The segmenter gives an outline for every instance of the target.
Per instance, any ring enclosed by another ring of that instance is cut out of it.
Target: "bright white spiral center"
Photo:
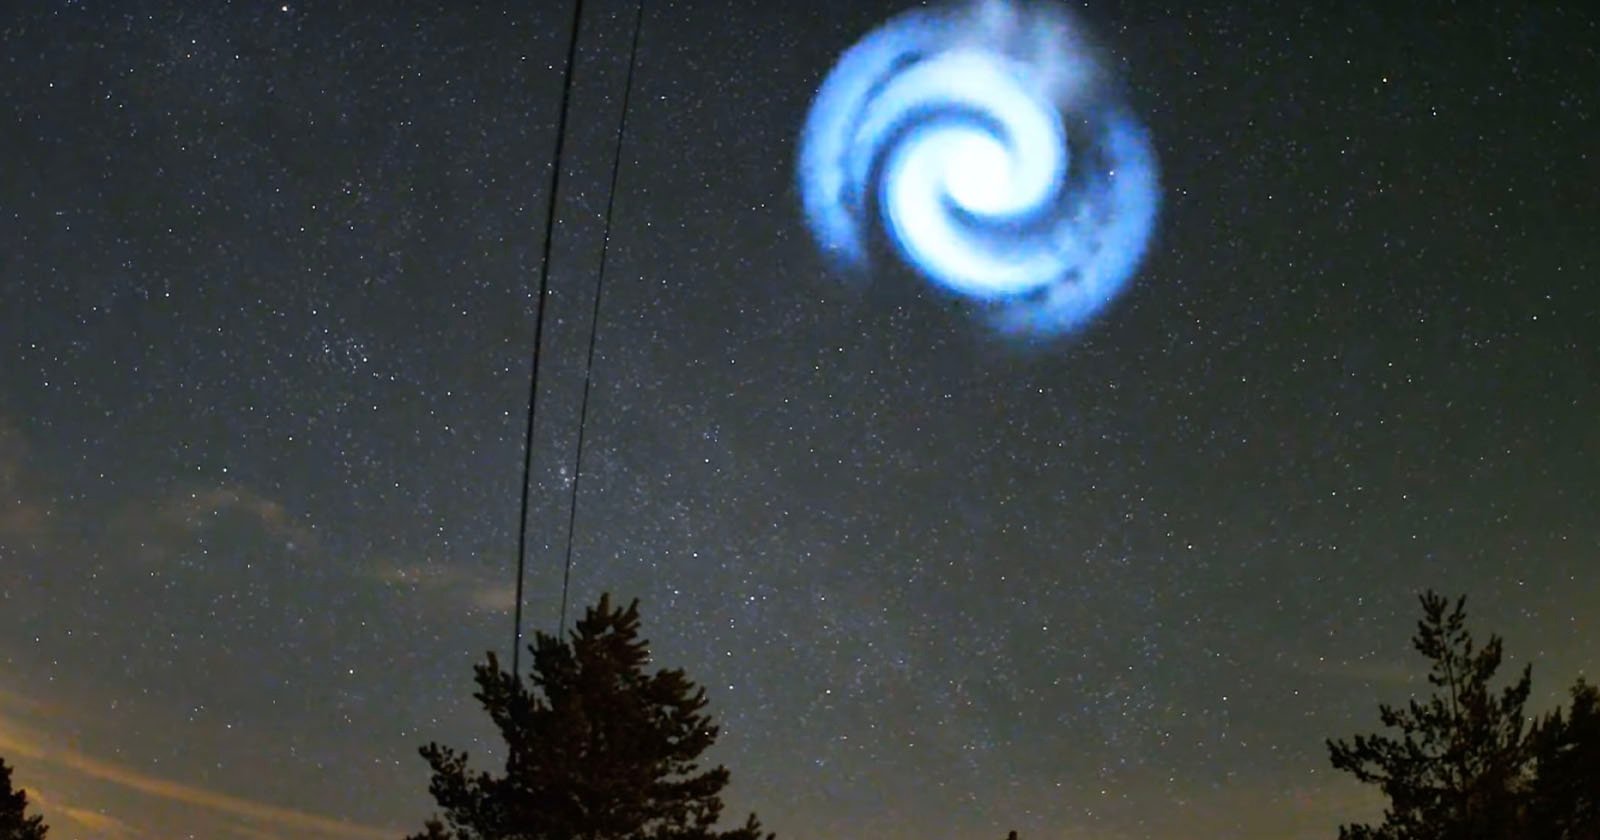
[[[1015,176],[1012,161],[1005,145],[995,138],[986,134],[963,133],[949,139],[944,155],[955,164],[946,174],[946,188],[951,199],[960,207],[978,214],[1001,215],[1011,202],[1012,181]]]

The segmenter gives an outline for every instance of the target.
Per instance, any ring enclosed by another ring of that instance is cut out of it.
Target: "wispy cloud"
[[[248,840],[283,840],[282,835],[272,831],[259,829],[240,824],[230,825],[229,830],[234,836]]]
[[[190,483],[146,498],[125,499],[103,523],[84,523],[82,530],[99,535],[95,543],[87,548],[94,554],[115,546],[120,570],[126,573],[137,567],[136,575],[169,570],[169,562],[177,553],[194,548],[199,537],[221,527],[228,533],[209,544],[230,546],[234,553],[287,550],[305,558],[326,553],[312,517],[245,483],[231,482],[226,484]],[[328,563],[328,569],[344,569],[342,564]]]
[[[241,513],[251,518],[269,535],[284,542],[309,547],[313,541],[314,534],[308,525],[290,513],[283,504],[243,485],[233,484],[193,489],[173,497],[162,506],[158,516],[168,523],[187,530],[202,528],[207,519],[226,513]]]
[[[52,834],[64,831],[68,825],[81,830],[80,836],[94,837],[98,840],[144,840],[151,837],[124,821],[104,812],[75,806],[53,793],[47,794],[35,786],[27,789],[27,794],[35,810],[46,817],[54,830]]]
[[[117,840],[155,840],[166,835],[141,821],[142,810],[109,810],[107,798],[90,792],[107,785],[125,792],[109,800],[125,804],[129,795],[148,798],[153,811],[208,811],[217,836],[270,840],[313,838],[320,840],[362,840],[393,837],[400,833],[259,801],[165,778],[85,752],[69,734],[87,719],[82,710],[68,709],[0,687],[0,754],[29,761],[45,774],[46,789],[41,793],[29,784],[30,796],[62,836]],[[321,553],[324,549],[311,520],[282,502],[244,484],[194,485],[129,501],[98,527],[80,527],[81,514],[68,507],[51,514],[41,501],[47,497],[48,478],[31,467],[26,437],[0,414],[0,567],[5,564],[5,549],[31,544],[62,558],[93,557],[104,543],[118,548],[119,574],[142,575],[149,569],[159,569],[172,552],[221,519],[252,532],[256,543],[275,541],[301,552]],[[6,645],[0,641],[0,663],[6,662]],[[0,594],[5,592],[6,575],[0,574]]]
[[[1282,787],[1270,784],[1225,789],[1208,796],[1188,815],[1193,821],[1183,827],[1173,826],[1174,831],[1188,831],[1187,836],[1225,836],[1238,831],[1238,814],[1254,811],[1262,820],[1258,828],[1264,836],[1282,837],[1286,840],[1313,840],[1329,836],[1341,824],[1370,820],[1381,816],[1383,800],[1378,791],[1345,778],[1328,778],[1298,786]]]
[[[307,834],[342,840],[374,840],[394,837],[394,832],[255,801],[162,778],[99,759],[69,747],[52,743],[17,720],[0,715],[0,750],[77,773],[91,779],[112,784],[158,799],[188,807],[204,809],[230,818],[253,823],[252,829],[264,837],[283,835],[301,837]],[[59,813],[80,823],[98,821],[100,826],[122,826],[123,837],[140,837],[134,828],[103,813],[76,808],[58,808]],[[91,836],[118,837],[95,831]]]
[[[460,566],[441,563],[398,564],[393,562],[378,564],[369,571],[370,577],[393,588],[408,590],[413,593],[448,605],[453,609],[465,608],[476,612],[509,613],[514,609],[516,596],[514,586],[501,582],[489,582]]]
[[[1370,658],[1336,661],[1329,659],[1311,662],[1296,663],[1295,671],[1308,675],[1342,681],[1347,681],[1398,689],[1412,687],[1421,682],[1423,669],[1413,665],[1396,661]]]
[[[514,610],[516,599],[515,586],[508,584],[501,585],[486,585],[477,587],[471,590],[470,597],[473,604],[480,610],[489,612],[508,613]]]
[[[26,465],[28,454],[27,442],[19,429],[4,416],[0,416],[0,540],[36,540],[46,535],[48,522],[47,509],[32,497],[32,489],[28,481]]]
[[[0,713],[6,710],[35,717],[52,717],[57,716],[58,712],[45,703],[31,699],[16,692],[0,688]],[[0,720],[4,720],[4,715],[0,714]]]

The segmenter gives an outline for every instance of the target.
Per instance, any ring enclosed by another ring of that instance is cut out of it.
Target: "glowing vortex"
[[[908,265],[943,288],[992,307],[994,326],[1009,334],[1053,335],[1078,329],[1115,297],[1137,270],[1155,223],[1160,195],[1155,157],[1143,128],[1114,98],[1093,54],[1064,13],[993,0],[956,11],[912,10],[870,33],[843,55],[824,82],[812,106],[801,140],[797,175],[810,227],[824,252],[848,268],[868,267],[868,234],[875,219]]]

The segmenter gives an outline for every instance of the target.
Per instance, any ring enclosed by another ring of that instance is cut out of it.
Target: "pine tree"
[[[707,698],[679,669],[646,673],[649,643],[639,638],[638,602],[617,610],[606,595],[585,614],[568,641],[539,632],[532,646],[531,689],[519,675],[503,671],[492,652],[475,670],[478,699],[507,743],[504,776],[469,770],[467,753],[432,743],[420,750],[433,771],[429,790],[444,815],[407,840],[762,840],[761,827],[753,813],[743,827],[722,832],[715,829],[723,808],[719,795],[730,779],[726,768],[701,769],[697,761],[719,734],[706,710]]]
[[[1526,836],[1546,840],[1600,840],[1600,689],[1580,679],[1571,691],[1572,705],[1569,715],[1559,709],[1542,719],[1533,737],[1533,758],[1535,774],[1529,795],[1529,824]]]
[[[1424,614],[1412,643],[1432,664],[1428,680],[1436,692],[1424,703],[1414,698],[1402,709],[1380,705],[1383,726],[1400,730],[1400,735],[1355,736],[1352,742],[1328,741],[1333,767],[1351,773],[1363,783],[1377,784],[1390,801],[1381,826],[1364,825],[1340,826],[1340,840],[1498,840],[1523,837],[1518,825],[1523,809],[1530,743],[1522,710],[1531,688],[1531,667],[1525,668],[1519,680],[1496,695],[1489,686],[1502,661],[1501,639],[1494,637],[1479,651],[1465,625],[1465,597],[1451,606],[1445,598],[1430,591],[1420,596]]]
[[[41,817],[37,815],[30,817],[26,815],[28,802],[25,790],[12,788],[12,768],[8,766],[4,760],[0,758],[0,840],[44,840],[48,831]]]

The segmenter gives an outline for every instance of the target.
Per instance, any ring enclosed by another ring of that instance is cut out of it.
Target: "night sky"
[[[794,177],[796,142],[813,95],[840,52],[905,6],[873,0],[652,2],[643,17],[604,276],[574,537],[571,602],[639,596],[656,658],[708,686],[734,815],[754,810],[782,838],[1184,838],[1320,838],[1375,813],[1372,796],[1329,769],[1323,739],[1377,728],[1376,705],[1427,688],[1408,644],[1420,588],[1467,594],[1475,628],[1504,635],[1512,668],[1534,661],[1535,703],[1548,708],[1580,673],[1600,676],[1600,289],[1600,15],[1583,4],[1081,4],[1074,7],[1115,70],[1161,161],[1162,209],[1146,260],[1126,291],[1078,333],[1024,346],[994,336],[971,309],[887,260],[855,283],[824,261],[807,227]],[[471,665],[490,649],[508,657],[530,356],[570,5],[446,3],[14,3],[0,20],[0,749],[60,838],[394,838],[433,810],[417,746],[435,739],[494,761],[494,735],[470,693]],[[621,0],[588,0],[578,49],[545,317],[525,609],[530,630],[556,627],[580,396],[635,7]]]

